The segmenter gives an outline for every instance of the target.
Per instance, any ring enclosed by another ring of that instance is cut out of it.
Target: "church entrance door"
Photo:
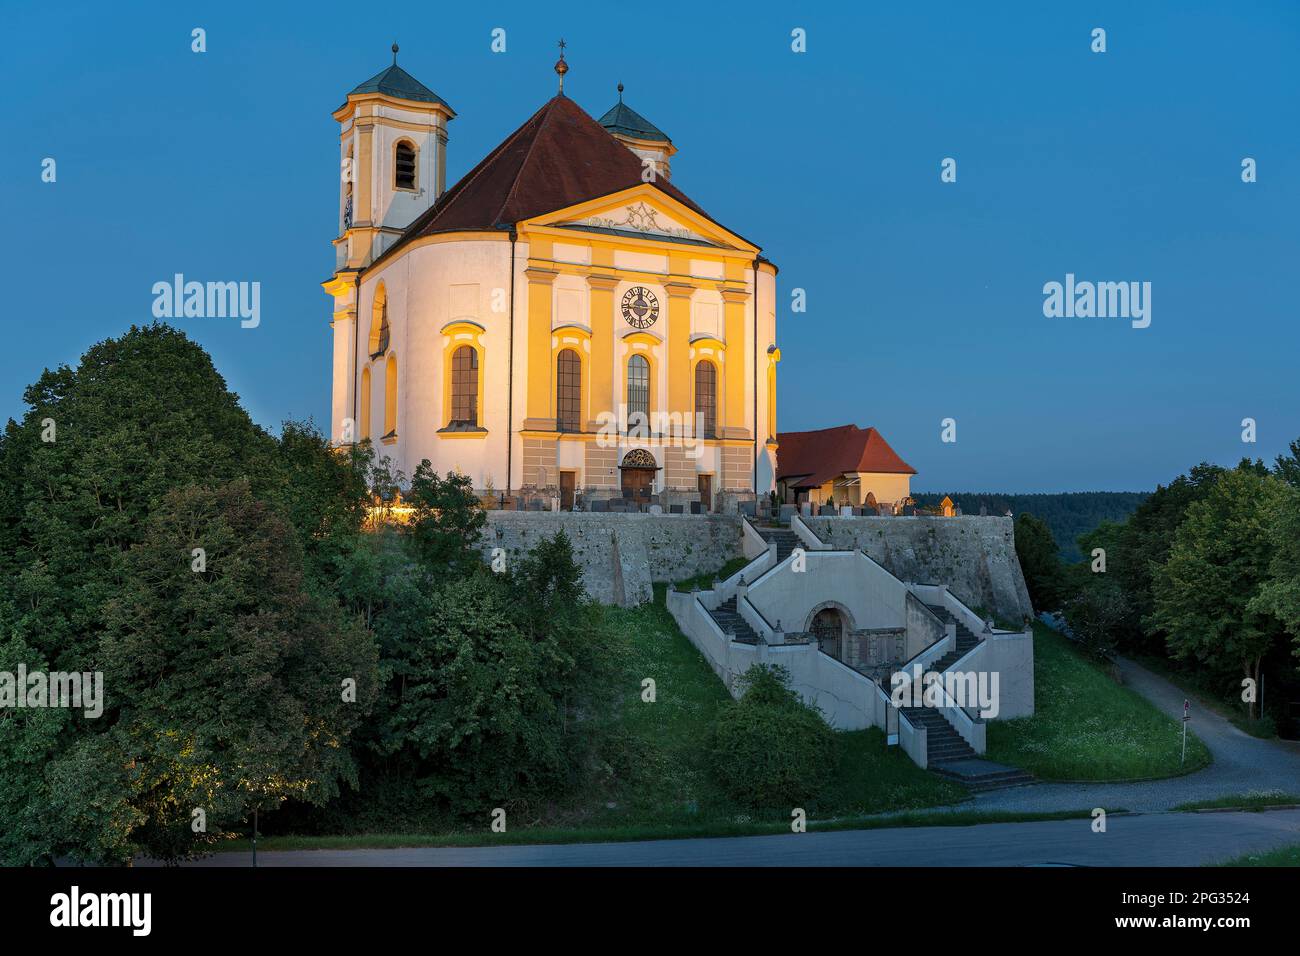
[[[649,502],[653,493],[655,475],[658,469],[653,454],[643,449],[634,449],[625,456],[621,464],[621,487],[623,499],[641,504]]]

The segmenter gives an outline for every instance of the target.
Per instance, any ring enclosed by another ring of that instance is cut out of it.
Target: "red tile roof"
[[[777,479],[801,488],[818,487],[844,474],[857,472],[915,474],[915,470],[900,458],[875,428],[861,429],[851,424],[813,431],[778,433]]]
[[[384,257],[414,238],[450,231],[499,229],[553,211],[642,185],[642,161],[570,99],[560,94],[550,100],[412,223]],[[707,213],[669,182],[661,178],[650,184],[709,219]]]

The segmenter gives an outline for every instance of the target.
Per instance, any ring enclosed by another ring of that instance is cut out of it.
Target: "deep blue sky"
[[[3,187],[6,334],[0,356],[0,416],[19,416],[22,390],[46,367],[75,361],[89,344],[151,319],[151,285],[180,271],[195,279],[261,281],[262,326],[244,331],[231,319],[178,320],[177,324],[204,346],[255,419],[274,429],[283,418],[328,419],[331,302],[318,285],[333,268],[338,132],[330,114],[350,88],[386,66],[396,37],[402,66],[453,104],[447,180],[455,181],[554,92],[555,39],[569,41],[567,93],[596,117],[613,103],[621,79],[628,102],[674,138],[673,181],[718,219],[759,244],[780,267],[779,302],[806,288],[807,313],[779,312],[781,426],[877,425],[918,472],[917,490],[1039,491],[1148,489],[1203,459],[1232,463],[1247,452],[1270,460],[1300,433],[1296,321],[1300,239],[1300,3],[965,3],[830,5],[812,13],[784,4],[311,4],[296,12],[271,3],[15,5],[7,10],[1,79],[9,97]],[[1041,287],[1070,271],[1081,279],[1153,282],[1153,324],[1142,331],[1121,320],[1044,318]],[[1241,444],[1240,420],[1259,420],[1259,444]],[[940,419],[958,419],[958,443],[940,443]],[[940,183],[940,160],[958,159],[958,183]],[[1242,157],[1258,160],[1259,183],[1240,182]],[[508,53],[490,53],[490,30],[508,30]],[[808,53],[790,52],[791,28],[808,30]],[[1108,53],[1090,53],[1090,30],[1107,29]],[[190,52],[192,27],[207,29],[208,53]],[[44,156],[58,160],[58,183],[39,181]]]

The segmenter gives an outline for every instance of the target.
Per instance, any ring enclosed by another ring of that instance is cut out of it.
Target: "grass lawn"
[[[627,676],[627,691],[615,719],[634,753],[626,775],[613,781],[599,799],[579,808],[586,825],[601,827],[713,826],[776,823],[788,827],[791,807],[765,813],[748,809],[740,810],[712,784],[703,745],[718,709],[730,704],[730,696],[713,671],[677,627],[664,603],[665,588],[658,586],[655,602],[632,609],[609,609],[608,620],[631,647]],[[839,755],[838,772],[822,793],[803,802],[810,820],[931,807],[963,799],[965,790],[919,769],[897,748],[886,748],[882,732],[874,729],[838,734]],[[656,680],[656,702],[646,703],[641,700],[641,683],[646,677]]]
[[[1254,791],[1244,794],[1224,796],[1210,800],[1190,802],[1175,807],[1175,811],[1190,811],[1206,809],[1238,808],[1247,809],[1260,809],[1275,806],[1293,806],[1300,805],[1300,795],[1277,790],[1269,791]]]
[[[1267,852],[1246,855],[1214,865],[1229,867],[1300,867],[1300,843]]]
[[[1021,767],[1044,780],[1116,780],[1172,776],[1207,766],[1211,758],[1206,746],[1193,734],[1188,734],[1186,764],[1180,763],[1181,726],[1134,692],[1117,683],[1062,636],[1039,622],[1034,624],[1036,713],[1033,717],[1010,721],[992,721],[987,727],[988,759]]]
[[[738,557],[730,560],[720,569],[716,572],[704,573],[674,583],[674,589],[678,591],[689,592],[694,585],[701,590],[710,590],[714,580],[724,581],[750,563],[749,559]]]
[[[790,822],[750,822],[704,822],[678,826],[632,825],[602,829],[535,827],[512,829],[500,834],[483,830],[434,833],[384,833],[322,836],[296,835],[264,837],[257,842],[259,851],[483,846],[500,845],[533,845],[761,835],[791,834]],[[958,810],[954,811],[918,810],[888,816],[850,817],[808,821],[807,832],[941,826],[953,827],[1012,822],[1033,822],[1091,818],[1092,810],[1081,808],[1067,811],[1033,812]],[[223,842],[215,852],[247,852],[251,847],[246,837]],[[1110,814],[1127,812],[1117,808]]]

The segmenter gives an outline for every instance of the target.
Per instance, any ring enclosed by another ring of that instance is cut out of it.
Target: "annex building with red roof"
[[[877,429],[850,424],[811,431],[781,432],[778,436],[779,455],[776,478],[780,500],[789,503],[809,502],[815,506],[830,503],[860,507],[873,504],[889,513],[897,512],[910,496],[910,479],[917,472],[897,454]]]

